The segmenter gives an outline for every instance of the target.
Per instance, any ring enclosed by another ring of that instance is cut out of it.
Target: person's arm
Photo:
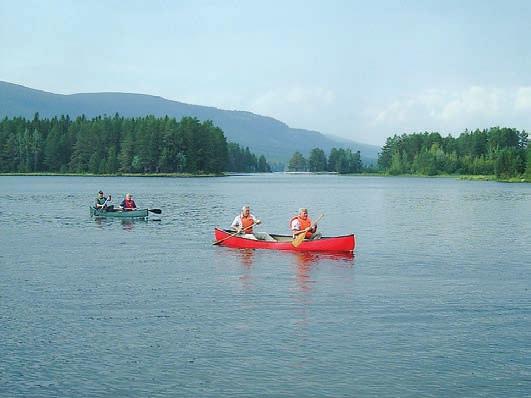
[[[310,219],[311,225],[311,226],[309,230],[310,232],[315,233],[317,230],[317,226],[316,222],[315,225]]]
[[[299,219],[296,219],[292,221],[291,227],[293,235],[296,236],[302,233],[305,233],[306,231],[300,229],[300,222],[297,220]]]
[[[251,215],[253,222],[254,226],[255,225],[261,224],[261,220],[257,219],[254,215]]]
[[[135,201],[133,200],[132,202],[133,208],[131,209],[136,210],[137,208]]]
[[[238,216],[236,216],[233,221],[231,225],[231,228],[236,231],[239,232],[240,232],[241,228],[240,217]]]

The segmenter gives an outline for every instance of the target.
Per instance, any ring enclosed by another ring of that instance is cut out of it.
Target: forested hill
[[[272,118],[258,115],[249,112],[224,110],[211,107],[187,104],[150,95],[121,93],[95,93],[64,95],[50,93],[0,81],[0,117],[21,117],[32,118],[37,111],[41,117],[50,117],[68,115],[72,118],[83,115],[89,118],[117,113],[125,117],[136,117],[150,115],[161,117],[168,115],[178,120],[186,116],[195,117],[202,121],[210,120],[223,130],[228,140],[239,144],[243,147],[247,146],[255,153],[265,155],[268,160],[286,162],[296,150],[306,154],[315,146],[327,151],[334,147],[349,148],[361,152],[362,161],[369,162],[376,161],[380,147],[331,137],[315,131],[291,128],[284,123]]]

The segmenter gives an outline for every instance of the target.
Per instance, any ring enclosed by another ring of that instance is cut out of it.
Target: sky
[[[154,95],[177,101],[232,110],[242,110],[276,118],[295,128],[309,129],[369,144],[382,145],[389,135],[433,131],[456,136],[465,130],[503,126],[529,130],[531,125],[531,1],[464,0],[426,1],[275,1],[117,1],[18,1],[0,0],[0,80],[60,94],[87,92],[130,92]]]

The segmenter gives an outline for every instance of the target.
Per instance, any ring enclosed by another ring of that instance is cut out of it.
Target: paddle
[[[161,209],[148,209],[148,211],[156,214],[160,214],[162,213]]]
[[[236,231],[236,232],[224,238],[213,243],[213,245],[216,245],[232,237],[233,237],[238,234],[242,231],[244,231],[258,224],[254,223],[244,228],[240,231]]]
[[[307,228],[301,231],[293,238],[292,242],[291,242],[294,247],[297,247],[304,241],[306,233],[307,232],[314,227],[317,222],[325,215],[321,214],[316,221],[313,222],[310,227]]]

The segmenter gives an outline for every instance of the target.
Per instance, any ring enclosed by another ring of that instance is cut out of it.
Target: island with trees
[[[248,149],[227,141],[222,130],[209,121],[201,122],[197,118],[183,117],[179,122],[175,118],[150,116],[133,118],[103,116],[90,119],[81,116],[73,120],[66,116],[40,119],[37,113],[31,121],[22,117],[6,118],[0,121],[0,173],[12,173],[111,174],[171,174],[180,175],[221,174],[226,171],[239,172],[269,172],[270,167],[264,155],[258,157]]]

